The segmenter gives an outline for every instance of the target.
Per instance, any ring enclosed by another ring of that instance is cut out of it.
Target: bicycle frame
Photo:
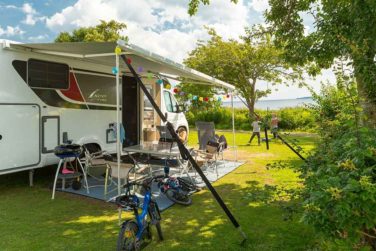
[[[151,201],[151,193],[152,192],[148,191],[145,193],[142,210],[141,214],[138,213],[138,208],[134,208],[134,212],[138,227],[138,231],[136,235],[137,239],[140,240],[142,236],[142,234],[147,226],[143,223],[146,221],[144,221],[148,213],[149,206]]]

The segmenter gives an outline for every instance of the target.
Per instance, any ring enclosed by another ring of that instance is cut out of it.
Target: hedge
[[[256,110],[256,113],[260,115],[265,120],[270,122],[272,113],[275,113],[279,119],[279,128],[287,130],[312,131],[315,131],[316,127],[314,120],[313,111],[303,107],[297,107],[293,108],[283,108],[279,110],[272,111]],[[191,110],[186,113],[186,115],[189,125],[194,128],[196,121],[210,121],[214,122],[217,129],[232,129],[232,112],[231,108],[222,108],[203,110]],[[251,124],[248,115],[248,110],[237,108],[235,111],[235,128],[238,130],[251,130]]]

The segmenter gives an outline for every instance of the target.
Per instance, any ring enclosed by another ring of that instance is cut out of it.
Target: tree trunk
[[[253,79],[251,83],[251,94],[249,98],[247,98],[247,101],[249,113],[250,122],[252,123],[255,119],[256,115],[255,114],[254,109],[256,98],[255,91],[256,79]]]
[[[375,74],[376,74],[374,65],[373,60],[372,54],[370,57],[365,56],[358,58],[354,59],[354,66],[355,74],[357,85],[358,93],[360,100],[360,104],[363,110],[363,115],[365,115],[363,122],[364,124],[373,128],[376,128],[376,85],[375,80],[376,82]],[[368,58],[372,57],[372,60],[368,60]]]
[[[363,119],[364,124],[365,124],[371,127],[376,128],[376,103],[373,101],[369,99],[368,91],[364,84],[363,78],[361,77],[356,77],[357,83],[357,87],[360,99],[360,104],[363,110],[363,114],[365,115],[364,121]]]
[[[249,106],[248,108],[251,121],[253,121],[255,118],[256,117],[254,111],[255,100],[254,99],[250,99],[249,102]]]

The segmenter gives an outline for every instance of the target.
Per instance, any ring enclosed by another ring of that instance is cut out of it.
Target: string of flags
[[[189,100],[203,102],[208,102],[219,101],[217,102],[231,98],[231,94],[216,95],[216,97],[204,97],[185,92],[176,87],[172,90],[175,95],[183,96],[187,96]],[[156,80],[156,84],[163,85],[164,85],[164,88],[170,90],[172,86],[167,81],[163,81],[163,79],[159,78]],[[147,79],[151,79],[155,76],[154,75],[153,73],[148,71],[146,74]],[[122,51],[120,47],[116,47],[115,49],[115,53],[116,55],[120,55]],[[116,67],[112,67],[112,72],[113,74],[117,74],[120,70]],[[138,74],[139,73],[143,73],[144,72],[144,68],[140,65],[137,69]],[[133,59],[129,58],[127,60],[129,64],[131,64]]]
[[[206,97],[190,94],[192,93],[187,93],[183,91],[178,88],[174,88],[172,92],[176,95],[183,96],[187,96],[188,100],[203,102],[211,102],[216,101],[221,102],[219,101],[225,100],[231,98],[231,94],[216,95],[216,97]],[[166,89],[170,89],[170,85],[169,84],[165,86]]]

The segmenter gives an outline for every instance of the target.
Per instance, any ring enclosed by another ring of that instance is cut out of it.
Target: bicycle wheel
[[[190,196],[188,196],[188,194],[183,191],[179,190],[180,191],[173,189],[167,189],[169,190],[165,191],[166,196],[172,201],[179,204],[187,206],[192,204],[192,200]]]
[[[117,247],[117,251],[121,251],[136,250],[137,239],[136,235],[138,231],[138,227],[135,221],[125,221],[127,222],[123,223],[118,236]]]
[[[188,178],[182,177],[184,178],[179,177],[177,178],[182,189],[187,192],[197,191],[198,189],[198,187]]]
[[[155,225],[157,230],[158,236],[160,241],[163,241],[164,239],[161,227],[160,222],[157,222]]]
[[[160,242],[161,241],[164,239],[160,223],[161,217],[159,208],[157,203],[155,202],[153,202],[152,207],[153,212],[152,215],[154,216],[152,216],[155,221],[155,224],[157,231]]]
[[[150,202],[149,209],[149,213],[151,221],[151,224],[155,225],[155,224],[161,220],[161,217],[159,208],[157,203],[153,200]]]

